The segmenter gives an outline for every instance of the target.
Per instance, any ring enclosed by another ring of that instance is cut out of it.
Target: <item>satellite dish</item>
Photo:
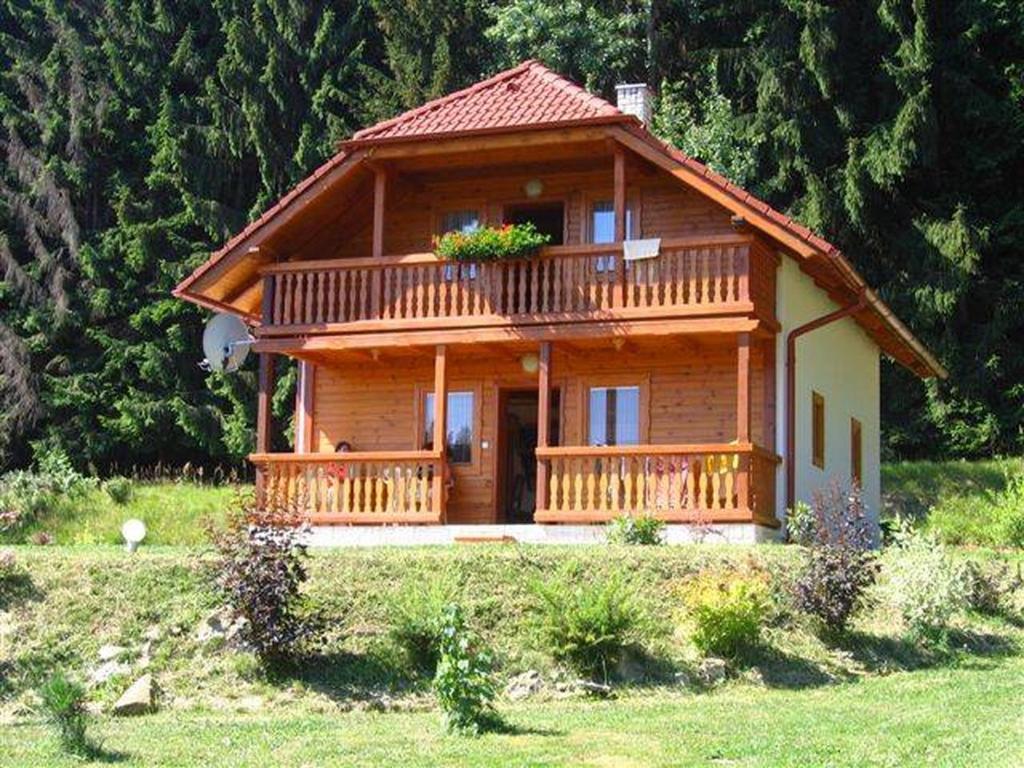
[[[244,322],[235,315],[221,313],[214,316],[207,322],[203,336],[203,348],[206,358],[203,366],[209,370],[231,372],[237,370],[245,359],[253,340]]]

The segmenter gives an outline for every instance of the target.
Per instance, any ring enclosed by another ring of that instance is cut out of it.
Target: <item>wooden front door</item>
[[[538,413],[538,391],[534,389],[502,389],[499,398],[499,440],[497,458],[497,522],[511,524],[532,524],[536,501],[536,457]],[[559,435],[559,390],[553,389],[551,394],[550,423],[550,445],[558,445]]]

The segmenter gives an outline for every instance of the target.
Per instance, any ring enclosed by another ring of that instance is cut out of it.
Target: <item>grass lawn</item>
[[[439,765],[738,766],[1020,766],[1024,761],[1024,659],[1016,656],[972,661],[955,666],[894,674],[850,683],[798,689],[769,689],[736,683],[708,694],[678,693],[665,689],[642,694],[634,692],[616,701],[559,701],[501,707],[510,731],[472,739],[442,735],[437,713],[338,713],[280,712],[250,715],[170,712],[129,720],[101,719],[94,730],[108,752],[102,757],[132,765],[264,766],[269,765],[435,766]],[[49,766],[82,764],[58,755],[52,736],[35,721],[0,729],[0,765]]]

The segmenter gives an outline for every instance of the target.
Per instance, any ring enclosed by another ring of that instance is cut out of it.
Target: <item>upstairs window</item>
[[[464,234],[472,233],[481,227],[481,217],[479,211],[470,209],[445,212],[441,219],[441,230],[439,234],[444,234],[450,232],[458,232]],[[454,264],[447,264],[444,268],[444,280],[451,281],[458,279],[475,279],[477,275],[477,264],[458,265]]]
[[[615,213],[613,200],[598,200],[591,203],[590,218],[590,242],[598,244],[615,242]],[[627,205],[625,216],[626,239],[633,239],[637,236],[634,227],[632,208]]]
[[[459,232],[465,234],[470,233],[480,228],[480,216],[477,210],[468,210],[449,211],[442,216],[441,223],[441,234],[449,232]]]
[[[813,465],[821,469],[825,469],[825,402],[823,396],[816,392],[812,392],[812,432],[811,439],[812,443],[811,458]]]
[[[453,464],[471,464],[472,455],[474,420],[474,394],[470,391],[464,392],[448,392],[446,423],[446,446],[449,461]],[[426,393],[424,400],[423,439],[422,444],[428,448],[433,446],[434,413],[434,393]]]
[[[619,386],[617,387],[592,387],[589,392],[589,444],[596,446],[605,445],[609,446],[636,445],[640,440],[640,388],[636,386]]]

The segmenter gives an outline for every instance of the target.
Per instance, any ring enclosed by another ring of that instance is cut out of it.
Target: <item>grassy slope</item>
[[[18,541],[28,541],[35,532],[47,532],[59,544],[118,544],[122,542],[120,530],[124,521],[131,518],[141,519],[147,526],[147,545],[194,545],[206,542],[206,523],[220,520],[235,491],[229,486],[204,485],[191,482],[136,482],[132,498],[124,505],[116,505],[105,492],[99,489],[90,491],[81,498],[64,500],[53,510],[18,535]]]
[[[925,517],[929,509],[954,496],[977,496],[1001,490],[1006,486],[1006,474],[1021,471],[1022,461],[1018,458],[975,461],[921,461],[885,463],[882,467],[883,510],[889,515],[900,514],[916,518]]]
[[[208,556],[193,550],[151,548],[131,557],[114,548],[17,548],[17,555],[32,577],[7,606],[15,629],[0,640],[0,720],[5,711],[14,724],[0,727],[0,765],[61,765],[26,692],[34,666],[49,667],[55,659],[80,676],[93,666],[97,648],[106,642],[136,647],[147,626],[162,628],[151,669],[165,693],[163,713],[132,721],[99,718],[98,731],[108,749],[121,752],[129,764],[261,765],[266,764],[461,765],[554,764],[635,765],[1016,765],[1024,761],[1020,712],[1024,687],[1024,660],[1017,653],[1024,631],[995,620],[967,617],[959,640],[968,650],[952,656],[931,655],[902,640],[885,617],[866,617],[854,639],[842,648],[829,648],[797,624],[770,629],[765,650],[748,660],[762,680],[738,679],[716,693],[690,694],[657,677],[614,704],[576,700],[501,706],[519,732],[464,741],[440,736],[437,713],[418,694],[424,683],[408,676],[385,637],[388,596],[428,579],[449,579],[458,598],[469,605],[473,622],[498,649],[504,675],[529,667],[551,670],[549,661],[535,649],[526,620],[530,597],[526,582],[572,562],[579,580],[589,580],[612,568],[626,570],[654,613],[670,624],[678,579],[705,564],[758,558],[782,582],[791,573],[796,550],[782,547],[576,548],[517,548],[496,546],[317,553],[311,562],[311,595],[331,613],[337,636],[324,657],[308,663],[300,674],[269,681],[254,673],[250,657],[198,645],[192,633],[200,617],[217,604],[206,568]],[[338,710],[388,687],[421,711],[381,714]],[[687,654],[670,636],[662,636],[655,649],[671,667],[686,666]],[[90,692],[90,700],[106,708],[131,680],[124,676]],[[239,714],[244,696],[263,700],[260,713]]]
[[[1019,712],[1024,711],[1024,660],[1014,659],[891,675],[833,687],[765,691],[736,683],[711,694],[683,694],[666,691],[609,702],[568,701],[503,707],[513,732],[466,740],[441,735],[434,712],[388,713],[217,715],[167,713],[135,720],[104,719],[97,730],[111,757],[132,765],[262,766],[272,764],[304,765],[413,766],[457,765],[474,766],[551,765],[630,766],[936,766],[1019,766],[1024,759],[1024,730]],[[49,766],[81,764],[57,756],[52,739],[36,722],[0,730],[0,765]]]

